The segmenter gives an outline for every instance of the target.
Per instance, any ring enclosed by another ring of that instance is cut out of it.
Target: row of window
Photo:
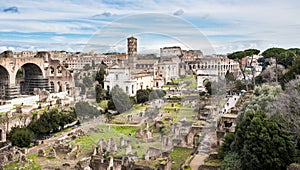
[[[222,66],[218,65],[190,65],[190,67],[189,65],[190,69],[197,69],[195,68],[201,69],[199,68],[204,69],[226,69],[230,68],[228,69],[233,69],[234,65],[220,65]],[[183,66],[180,67],[183,68],[183,67],[186,68]]]
[[[62,68],[63,67],[59,66],[57,68],[57,74],[62,74]],[[52,67],[50,67],[50,75],[54,75],[55,73],[55,69]]]

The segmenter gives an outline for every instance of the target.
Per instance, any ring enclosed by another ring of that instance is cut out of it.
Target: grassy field
[[[169,89],[170,87],[170,89],[174,88],[178,88],[178,85],[165,85],[161,87],[164,89]]]
[[[190,75],[186,75],[186,76],[172,81],[175,83],[183,83],[188,81],[192,81],[196,79],[194,77]]]
[[[162,111],[165,113],[169,113],[174,114],[178,113],[181,107],[181,104],[179,103],[174,103],[174,107],[173,108],[171,103],[168,103],[163,109]],[[177,111],[174,110],[177,109]]]
[[[190,157],[193,152],[193,149],[189,148],[178,147],[174,147],[173,153],[172,151],[170,154],[172,161],[174,161],[174,165],[173,163],[171,169],[180,169],[179,167],[182,162],[182,165],[185,161],[186,160]]]
[[[98,106],[104,109],[105,109],[109,106],[107,106],[108,102],[108,100],[102,100],[99,104],[98,102]]]
[[[123,134],[124,135],[128,135],[130,134],[135,135],[136,131],[140,128],[139,127],[127,126],[111,126],[111,130],[113,130],[117,133]]]
[[[161,145],[160,141],[158,140],[151,142],[147,143],[145,142],[141,139],[137,139],[135,136],[136,132],[140,127],[125,126],[110,126],[110,131],[107,130],[107,126],[106,125],[102,125],[97,128],[100,128],[104,130],[104,133],[89,133],[88,136],[83,136],[78,138],[71,142],[72,146],[73,145],[79,144],[82,150],[91,151],[92,149],[92,145],[94,144],[96,145],[100,139],[105,139],[106,141],[110,138],[114,138],[114,139],[118,147],[120,143],[120,137],[122,136],[126,139],[130,140],[130,144],[132,147],[132,153],[133,153],[137,152],[138,156],[142,157],[149,147],[149,146],[156,147],[160,147]],[[125,153],[125,149],[123,148],[115,155],[120,156]]]

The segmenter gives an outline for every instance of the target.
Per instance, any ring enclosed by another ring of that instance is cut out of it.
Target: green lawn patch
[[[110,127],[110,131],[108,131],[107,125],[101,125],[96,128],[100,128],[104,130],[104,133],[89,133],[85,136],[79,137],[70,143],[73,145],[73,146],[79,144],[81,148],[83,150],[91,152],[92,150],[92,145],[94,144],[96,145],[100,139],[103,139],[107,141],[110,138],[114,138],[114,139],[118,146],[119,146],[121,136],[131,141],[130,144],[132,147],[132,153],[138,152],[137,153],[140,159],[150,146],[159,148],[161,147],[161,143],[158,139],[153,142],[142,142],[141,138],[137,139],[135,136],[136,132],[140,127],[125,126],[115,126],[111,125]],[[114,153],[115,156],[122,156],[125,152],[125,148],[124,148],[118,151],[118,153]],[[157,136],[157,134],[153,134],[153,138]]]
[[[107,103],[108,105],[108,100],[102,100],[99,104],[98,102],[98,106],[104,109],[108,108]]]
[[[173,162],[174,160],[174,165],[173,163],[171,169],[180,169],[179,167],[181,163],[183,164],[191,155],[193,153],[193,149],[189,148],[179,147],[174,147],[173,152],[170,153],[170,155]]]
[[[173,83],[183,83],[188,81],[192,81],[196,79],[194,77],[190,75],[185,75],[187,76],[174,80],[173,79]]]
[[[174,88],[178,88],[178,85],[165,85],[161,87],[164,89],[169,89],[170,87],[170,89]]]
[[[215,160],[210,160],[204,163],[204,165],[216,167],[219,167],[221,164],[221,160],[217,159],[213,159]]]
[[[124,134],[124,135],[128,135],[130,134],[135,135],[136,131],[140,128],[139,127],[127,126],[111,126],[111,130],[113,130],[117,133]]]

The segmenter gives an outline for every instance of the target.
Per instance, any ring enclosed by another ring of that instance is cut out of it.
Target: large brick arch
[[[38,76],[45,77],[45,74],[42,68],[38,65],[34,63],[28,62],[29,63],[25,63],[14,72],[15,78],[19,69],[24,69],[26,77],[27,76],[34,77]]]
[[[9,82],[10,73],[8,71],[3,65],[0,65],[0,85],[4,84],[8,84]]]
[[[61,86],[62,92],[67,90],[65,82],[68,82],[71,93],[72,94],[74,87],[74,82],[72,73],[63,66],[60,61],[56,59],[52,59],[50,53],[46,52],[38,52],[36,56],[32,57],[22,57],[16,56],[11,52],[9,56],[0,53],[0,98],[11,99],[19,95],[26,94],[33,94],[34,88],[38,88],[42,89],[51,90],[51,92],[59,92],[59,88],[57,84],[59,81]],[[18,74],[18,70],[22,69],[23,74]],[[25,81],[27,77],[31,80],[26,81]],[[50,88],[52,84],[52,88]]]

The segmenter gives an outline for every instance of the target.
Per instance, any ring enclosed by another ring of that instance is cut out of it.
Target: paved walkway
[[[212,139],[209,133],[210,133],[212,129],[214,128],[209,126],[214,126],[210,123],[205,126],[207,127],[206,131],[202,131],[202,135],[204,135],[204,137],[203,139],[199,139],[200,141],[200,143],[198,147],[198,152],[190,163],[190,166],[192,170],[198,170],[199,166],[203,164],[206,157],[209,156],[210,148],[210,144]],[[239,99],[240,96],[236,95],[232,95],[234,96],[229,97],[227,101],[224,105],[221,110],[222,114],[229,112],[227,111],[234,107]],[[216,120],[222,115],[214,113],[213,114],[211,118],[212,120]]]
[[[209,155],[195,155],[193,159],[190,163],[191,170],[198,170],[199,166],[205,163],[204,162],[205,158]]]

